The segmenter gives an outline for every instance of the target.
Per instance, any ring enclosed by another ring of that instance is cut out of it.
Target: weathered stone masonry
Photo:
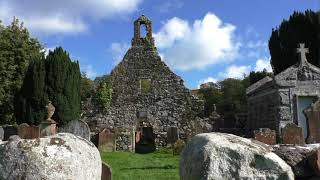
[[[297,50],[299,62],[273,77],[267,77],[261,80],[247,88],[248,106],[248,114],[247,129],[249,132],[261,128],[268,128],[276,130],[277,134],[281,136],[281,129],[285,127],[289,123],[294,123],[303,128],[304,130],[304,137],[307,138],[308,134],[308,130],[306,126],[307,121],[302,111],[309,105],[320,97],[320,69],[307,62],[305,54],[309,51],[301,43],[300,46]]]
[[[100,117],[97,123],[98,127],[111,127],[117,129],[118,133],[117,145],[117,149],[130,149],[130,137],[130,131],[134,131],[142,124],[153,128],[155,135],[155,142],[157,146],[166,146],[166,129],[172,126],[178,127],[180,138],[185,140],[203,129],[211,129],[210,125],[197,116],[202,116],[203,110],[203,102],[191,95],[190,91],[185,87],[181,78],[172,72],[169,68],[161,59],[154,44],[154,40],[152,36],[152,25],[150,20],[144,16],[142,16],[134,22],[134,36],[132,40],[132,47],[128,50],[123,59],[113,70],[111,74],[113,85],[113,94],[111,107],[107,114]],[[140,37],[140,26],[145,26],[147,31],[146,37]]]

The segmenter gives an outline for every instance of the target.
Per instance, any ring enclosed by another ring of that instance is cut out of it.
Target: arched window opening
[[[145,38],[147,35],[147,28],[145,24],[141,24],[140,27],[140,36],[141,38]]]

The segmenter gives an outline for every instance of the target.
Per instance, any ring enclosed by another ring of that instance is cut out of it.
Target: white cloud
[[[270,58],[267,58],[263,59],[259,59],[256,61],[256,65],[254,71],[263,71],[264,68],[265,70],[266,68],[267,72],[272,72],[272,68],[270,62]]]
[[[167,1],[163,3],[158,6],[156,6],[156,10],[157,8],[161,13],[165,13],[175,10],[173,9],[178,9],[183,7],[184,4],[185,3],[180,0],[170,0],[168,1]]]
[[[205,79],[203,79],[198,82],[198,86],[197,86],[199,90],[201,84],[208,83],[206,82],[211,82],[216,83],[218,80],[215,78],[208,76],[210,77],[208,77]]]
[[[164,57],[164,59],[169,65],[175,69],[183,70],[200,69],[204,69],[209,65],[233,61],[238,55],[240,46],[240,42],[237,42],[234,37],[234,32],[236,28],[234,25],[223,23],[214,13],[207,13],[202,20],[196,20],[191,27],[188,22],[179,18],[175,17],[167,21],[160,30],[159,32],[154,34],[156,43]]]
[[[131,46],[127,43],[112,43],[109,49],[109,50],[111,53],[113,57],[113,61],[114,65],[117,65],[123,58],[125,54],[130,47]]]
[[[0,19],[7,23],[9,23],[12,19],[15,16],[23,21],[27,27],[33,31],[49,33],[60,33],[81,32],[85,31],[88,27],[86,20],[91,19],[98,20],[111,17],[124,15],[135,11],[142,0],[66,0],[57,0],[53,1],[49,0],[30,0],[26,1],[16,0],[2,0],[0,3]]]
[[[240,79],[244,78],[244,75],[248,75],[250,73],[251,67],[252,66],[247,66],[243,65],[243,66],[232,65],[228,67],[225,71],[226,72],[221,72],[217,75],[223,78],[231,78]]]
[[[93,65],[86,65],[81,67],[81,72],[82,72],[86,73],[87,77],[91,79],[94,79],[98,74],[94,69],[92,66]]]
[[[159,48],[170,48],[175,42],[183,39],[184,37],[185,39],[186,34],[190,33],[190,30],[188,22],[180,19],[176,17],[174,17],[165,24],[163,26],[158,33],[157,33],[153,35],[156,41],[158,49]]]

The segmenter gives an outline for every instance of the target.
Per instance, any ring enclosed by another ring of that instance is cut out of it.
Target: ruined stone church
[[[260,128],[269,128],[276,131],[279,136],[281,136],[281,129],[285,127],[289,123],[294,123],[303,129],[304,138],[308,138],[310,135],[310,121],[305,117],[304,110],[320,98],[320,69],[317,67],[307,62],[306,53],[308,53],[308,49],[304,47],[304,44],[300,44],[300,48],[296,48],[299,62],[273,77],[266,77],[247,88],[246,92],[248,99],[248,112],[247,129],[249,133]],[[319,132],[319,127],[317,127]]]
[[[203,111],[203,102],[191,95],[190,91],[184,86],[184,82],[181,78],[171,71],[167,65],[161,59],[157,50],[152,33],[152,22],[145,16],[143,15],[134,22],[134,36],[132,40],[132,45],[125,55],[122,61],[113,69],[111,73],[113,94],[111,106],[106,115],[97,122],[97,126],[102,127],[111,127],[117,130],[117,149],[133,149],[135,144],[139,139],[141,135],[136,133],[143,128],[149,128],[144,136],[148,136],[149,141],[157,146],[164,146],[169,142],[172,135],[176,133],[179,138],[185,140],[209,126],[209,124],[204,122],[201,118]],[[142,37],[140,33],[141,28],[146,28],[146,36]],[[167,132],[171,129],[175,132]]]

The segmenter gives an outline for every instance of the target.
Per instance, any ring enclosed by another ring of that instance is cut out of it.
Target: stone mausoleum
[[[308,121],[303,111],[313,103],[320,97],[320,69],[317,67],[307,62],[306,53],[308,53],[308,49],[304,47],[304,44],[300,44],[300,46],[297,50],[298,59],[299,59],[298,63],[288,68],[274,77],[266,77],[247,88],[246,92],[248,99],[248,116],[246,128],[249,133],[260,128],[269,128],[276,131],[278,136],[281,135],[281,129],[287,124],[291,122],[294,123],[303,129],[304,138],[307,138],[309,134]]]
[[[134,22],[134,36],[132,40],[132,45],[125,55],[122,61],[112,70],[111,74],[113,91],[111,107],[107,113],[98,119],[97,126],[115,129],[117,136],[116,144],[117,149],[128,150],[133,149],[138,144],[142,137],[149,143],[153,143],[157,146],[165,146],[171,141],[170,138],[177,138],[178,135],[180,139],[186,140],[195,134],[201,132],[211,129],[211,125],[200,118],[203,112],[203,102],[192,95],[188,89],[184,86],[184,82],[181,78],[171,71],[167,65],[161,59],[157,50],[152,33],[152,22],[145,16],[143,15]],[[140,35],[141,28],[145,28],[146,32],[145,38]]]

